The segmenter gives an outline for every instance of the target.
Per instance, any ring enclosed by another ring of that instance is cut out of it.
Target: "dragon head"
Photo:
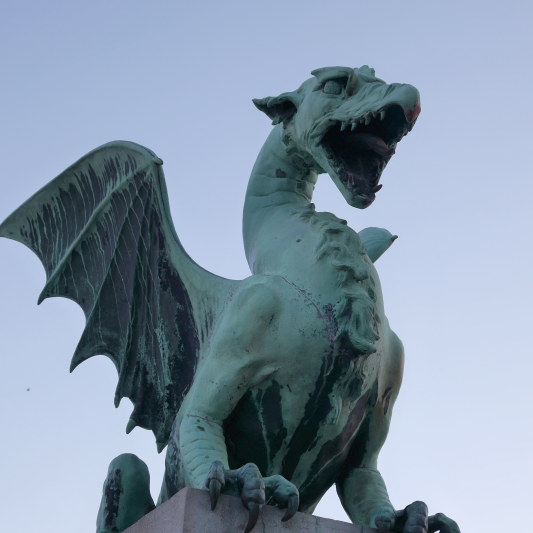
[[[275,124],[283,123],[283,140],[287,152],[294,155],[294,160],[305,168],[314,169],[319,173],[327,172],[351,206],[364,209],[374,201],[376,192],[381,188],[379,181],[383,170],[394,153],[397,144],[413,127],[420,112],[420,95],[415,87],[404,84],[388,84],[375,76],[374,69],[364,66],[360,68],[336,67],[325,67],[312,72],[313,77],[304,82],[298,90],[271,97],[253,100],[256,107],[267,114]]]

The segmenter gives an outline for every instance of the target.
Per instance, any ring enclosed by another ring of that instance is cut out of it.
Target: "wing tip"
[[[70,368],[69,367],[69,372],[72,373],[82,361],[76,361],[74,357],[73,357],[71,361]]]
[[[375,263],[390,247],[398,237],[397,235],[393,235],[387,230],[383,228],[373,227],[368,227],[358,232],[360,238],[367,252],[367,254],[372,263]]]
[[[130,418],[127,424],[126,429],[126,434],[130,434],[132,430],[136,427],[137,427],[137,423],[134,419]]]
[[[15,233],[15,229],[11,223],[10,222],[11,216],[8,216],[0,225],[0,237],[6,238],[20,242],[20,239],[16,237]]]
[[[70,369],[71,374],[81,363],[94,356],[98,354],[93,351],[89,351],[80,349],[80,345],[79,344],[71,360]]]

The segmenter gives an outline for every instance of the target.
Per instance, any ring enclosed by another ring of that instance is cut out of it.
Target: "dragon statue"
[[[369,66],[320,68],[296,90],[253,102],[275,125],[258,155],[247,189],[243,217],[244,245],[252,276],[240,281],[225,280],[200,268],[182,248],[171,219],[161,160],[152,151],[131,142],[111,142],[90,152],[41,189],[1,224],[0,235],[23,243],[39,256],[48,278],[39,299],[61,296],[77,301],[86,315],[86,326],[72,360],[71,371],[88,358],[103,353],[113,361],[119,374],[114,405],[127,396],[134,406],[126,431],[138,426],[153,431],[159,452],[167,446],[164,478],[158,504],[166,501],[185,486],[209,490],[213,510],[221,493],[239,496],[250,514],[245,533],[251,532],[265,503],[285,508],[284,522],[299,511],[311,514],[323,495],[334,483],[345,510],[354,523],[378,528],[380,533],[460,533],[457,524],[441,513],[430,517],[423,501],[396,512],[377,467],[378,454],[386,438],[394,404],[402,382],[404,349],[386,319],[378,274],[373,264],[395,239],[388,231],[370,227],[358,234],[331,213],[316,211],[311,199],[318,175],[327,172],[350,206],[363,209],[371,205],[381,187],[379,180],[399,141],[412,129],[420,112],[419,91],[407,84],[385,84]],[[134,455],[124,454],[111,461],[97,520],[97,533],[120,533],[155,507],[150,492],[147,466]]]

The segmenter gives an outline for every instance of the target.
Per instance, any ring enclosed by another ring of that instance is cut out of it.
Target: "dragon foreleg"
[[[262,283],[242,289],[228,307],[215,335],[211,340],[209,355],[196,376],[187,400],[179,430],[179,441],[180,453],[189,486],[210,489],[213,509],[221,491],[239,497],[250,513],[249,522],[245,532],[251,531],[257,521],[261,507],[267,502],[267,495],[279,506],[288,509],[284,519],[287,520],[295,514],[298,506],[298,491],[294,485],[280,476],[263,478],[256,465],[249,463],[230,471],[222,422],[229,417],[244,393],[274,374],[277,369],[276,363],[265,349],[266,343],[264,336],[270,329],[271,322],[279,311],[279,300],[272,289]]]
[[[199,489],[204,487],[204,483],[212,463],[216,461],[221,463],[225,469],[229,469],[225,440],[221,423],[205,416],[186,414],[181,424],[180,434],[181,455],[191,486]]]

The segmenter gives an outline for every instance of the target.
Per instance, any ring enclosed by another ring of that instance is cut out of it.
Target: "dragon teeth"
[[[379,117],[380,120],[384,120],[386,115],[386,110],[382,109],[381,111],[372,112],[368,112],[358,118],[354,119],[353,118],[353,122],[345,121],[339,121],[340,125],[340,132],[345,131],[351,125],[351,131],[353,131],[357,128],[358,124],[364,124],[367,126],[371,123],[372,119]],[[410,126],[409,132],[414,125],[414,121]]]

